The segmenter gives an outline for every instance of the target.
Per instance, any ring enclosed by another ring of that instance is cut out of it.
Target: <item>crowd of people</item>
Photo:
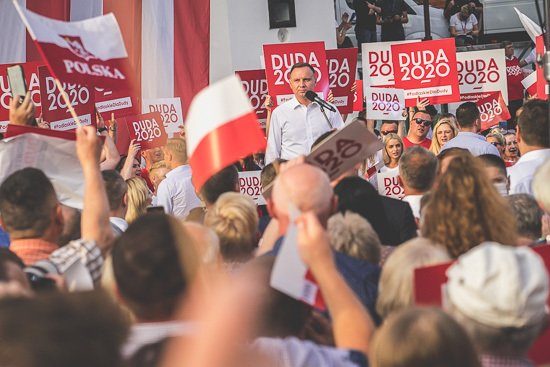
[[[0,183],[0,225],[4,234],[0,256],[0,364],[13,367],[62,366],[381,366],[532,366],[528,353],[548,321],[549,276],[543,260],[532,248],[546,245],[550,236],[550,127],[547,101],[529,100],[518,109],[514,132],[497,127],[480,135],[480,114],[474,102],[461,103],[455,114],[441,114],[424,100],[408,111],[407,121],[373,121],[363,114],[358,118],[383,141],[383,149],[332,181],[323,170],[305,162],[304,156],[347,123],[338,112],[327,112],[304,96],[316,86],[312,65],[298,63],[289,71],[293,98],[270,112],[265,160],[258,153],[216,172],[201,188],[194,188],[184,132],[169,139],[164,147],[144,150],[132,140],[122,158],[115,145],[116,120],[102,121],[95,127],[79,127],[76,131],[76,154],[82,167],[84,192],[82,212],[60,200],[47,172],[29,167],[13,172]],[[322,295],[324,307],[314,307],[270,287],[271,273],[288,233],[297,231],[296,249]],[[415,300],[415,268],[451,262],[440,308],[419,307]],[[239,170],[260,170],[267,205],[257,206],[251,198],[240,193]],[[372,184],[373,175],[396,171],[405,196],[400,200],[381,195]],[[32,105],[15,97],[10,107],[10,123],[29,126],[35,120]],[[375,4],[364,11],[381,12]]]

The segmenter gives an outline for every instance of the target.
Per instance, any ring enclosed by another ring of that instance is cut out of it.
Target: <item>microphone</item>
[[[322,107],[327,109],[333,112],[336,112],[336,109],[330,104],[319,97],[316,92],[310,91],[305,92],[305,97],[309,100],[317,103]]]

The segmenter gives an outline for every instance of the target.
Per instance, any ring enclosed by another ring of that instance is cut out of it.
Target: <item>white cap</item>
[[[511,327],[521,327],[534,324],[541,321],[546,312],[546,304],[549,293],[549,276],[541,257],[528,247],[511,247],[492,242],[484,242],[458,258],[457,262],[450,267],[447,271],[448,282],[446,288],[447,301],[463,314],[473,320],[485,325],[498,328]]]

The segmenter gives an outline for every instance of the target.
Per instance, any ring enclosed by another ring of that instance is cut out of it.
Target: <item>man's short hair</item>
[[[261,172],[261,178],[260,176],[261,181],[262,189],[264,189],[275,180],[280,170],[280,165],[288,160],[277,158],[275,160],[265,166],[264,167]]]
[[[120,208],[122,204],[124,195],[128,192],[128,188],[127,184],[119,173],[115,170],[106,170],[101,172],[104,181],[109,204],[109,209],[112,211],[116,210]]]
[[[209,204],[214,204],[219,197],[224,193],[229,192],[236,192],[239,184],[238,170],[233,164],[221,170],[208,179],[201,188],[200,193],[201,197]]]
[[[298,62],[300,63],[296,63],[291,67],[288,75],[290,76],[294,70],[294,69],[299,68],[305,67],[309,68],[312,72],[315,77],[315,70],[311,64],[303,62]]]
[[[171,318],[181,297],[186,290],[190,281],[189,276],[194,275],[194,268],[198,263],[191,238],[181,224],[174,218],[162,213],[149,213],[140,217],[130,224],[128,228],[117,240],[113,247],[112,256],[112,267],[118,291],[126,304],[139,320],[159,321]]]
[[[52,213],[58,203],[55,190],[51,182],[48,178],[41,170],[34,168],[25,168],[9,175],[0,186],[0,215],[5,225],[5,229],[8,233],[25,231],[27,236],[40,237],[51,224]]]
[[[181,163],[185,163],[188,161],[186,140],[181,138],[171,138],[167,140],[165,147],[166,151],[167,150],[171,153],[174,161]]]
[[[503,159],[499,156],[497,156],[493,154],[484,154],[477,157],[481,162],[484,167],[492,167],[497,168],[500,172],[505,178],[507,176],[507,172],[506,165]]]
[[[395,124],[397,128],[398,126],[398,122],[394,120],[382,120],[380,127],[380,130],[382,126],[388,124]]]
[[[0,282],[8,282],[12,280],[10,276],[10,272],[8,268],[8,264],[13,264],[20,268],[22,272],[25,267],[25,265],[21,258],[20,258],[13,252],[7,248],[0,248]]]
[[[517,119],[517,123],[519,127],[519,135],[526,145],[548,148],[550,147],[549,134],[550,136],[550,125],[548,117],[548,106],[547,102],[539,99],[535,99],[529,101],[524,104],[522,110]]]
[[[517,223],[518,233],[522,236],[534,240],[539,239],[542,235],[542,220],[543,212],[538,205],[537,201],[530,195],[526,194],[514,194],[507,197],[507,199],[511,207]]]
[[[480,117],[480,113],[477,105],[473,102],[465,102],[458,107],[456,111],[456,116],[459,126],[462,128],[466,127],[466,128],[474,126],[475,121]]]
[[[428,191],[433,185],[437,173],[438,161],[435,155],[431,152],[422,147],[416,146],[406,150],[405,150],[399,161],[399,171],[401,178],[407,186],[419,191],[424,192]]]

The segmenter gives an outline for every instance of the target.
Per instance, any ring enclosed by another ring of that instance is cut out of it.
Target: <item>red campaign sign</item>
[[[363,104],[364,100],[363,89],[363,81],[357,78],[356,83],[356,89],[353,96],[354,97],[353,104],[353,111],[361,111],[364,109]]]
[[[7,74],[7,68],[16,65],[22,65],[28,90],[30,91],[32,100],[35,106],[35,116],[40,116],[41,112],[41,104],[38,68],[43,65],[43,63],[37,62],[28,62],[30,63],[12,64],[4,64],[0,65],[0,123],[9,120],[9,105],[12,97]]]
[[[269,93],[273,99],[274,106],[280,105],[293,97],[293,94],[289,84],[289,72],[291,67],[296,63],[305,62],[311,64],[315,70],[317,82],[316,86],[314,90],[324,99],[328,96],[329,86],[329,81],[326,54],[324,42],[306,42],[304,43],[274,44],[263,46],[264,55]]]
[[[264,105],[265,99],[268,94],[268,88],[265,70],[261,69],[257,70],[235,71],[241,80],[243,87],[247,94],[250,102],[256,113],[258,120],[265,120],[267,117],[267,111]]]
[[[131,92],[127,90],[108,90],[99,88],[95,88],[94,91],[96,109],[103,119],[106,121],[111,119],[111,113],[116,118],[127,116],[136,115],[140,113],[139,105],[137,98],[133,96]]]
[[[415,269],[414,274],[414,296],[415,304],[423,306],[432,306],[441,307],[442,303],[442,289],[447,280],[446,271],[452,265],[452,261],[443,264],[428,266]],[[550,348],[547,347],[550,345],[550,328],[546,328],[536,341],[529,351],[528,355],[536,365],[545,365],[550,363]],[[533,249],[543,260],[547,270],[550,271],[550,246],[546,245],[542,245],[534,248]],[[547,301],[547,305],[550,306],[550,297]]]
[[[353,112],[353,94],[351,89],[355,81],[358,53],[357,48],[344,48],[346,49],[327,50],[326,53],[328,65],[329,79],[329,87],[333,94],[334,98],[333,104],[337,107],[340,113],[344,114]]]
[[[481,131],[485,131],[498,124],[502,121],[507,121],[511,117],[509,111],[503,98],[501,92],[493,92],[487,97],[481,99],[476,102],[480,113],[481,127]]]
[[[414,43],[392,45],[391,49],[396,88],[405,90],[406,107],[416,106],[417,98],[428,98],[431,104],[440,104],[460,101],[460,96],[457,67],[456,50],[454,38],[429,41],[424,41],[420,44]]]
[[[537,98],[545,100],[549,99],[548,98],[548,84],[544,76],[544,72],[542,67],[536,63],[537,79]],[[544,38],[543,34],[536,37],[536,54],[541,56],[545,53]]]
[[[135,139],[135,143],[140,145],[142,151],[158,147],[164,146],[167,140],[167,136],[162,121],[162,115],[158,112],[153,112],[135,116],[127,117],[125,119],[126,126],[128,130],[130,139]]]
[[[46,66],[40,66],[39,71],[40,89],[41,99],[44,105],[42,111],[42,117],[44,121],[48,122],[51,130],[68,130],[75,129],[77,126],[72,116],[62,95],[56,85],[55,80],[50,74]],[[71,104],[80,120],[81,124],[85,126],[95,124],[94,101],[93,88],[85,86],[74,84],[61,83],[68,97]]]

